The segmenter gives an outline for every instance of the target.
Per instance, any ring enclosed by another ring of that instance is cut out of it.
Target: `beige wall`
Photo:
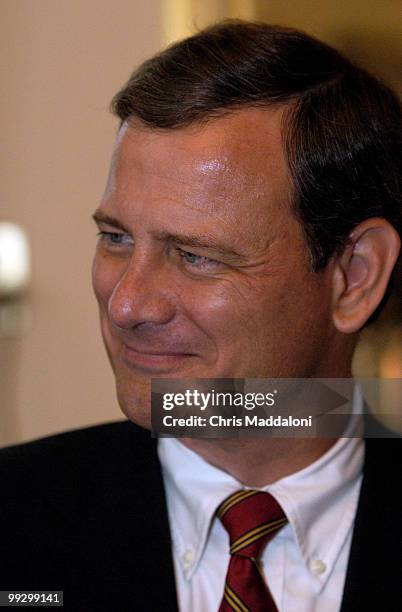
[[[116,122],[108,113],[108,102],[135,65],[160,47],[160,0],[116,0],[1,0],[0,47],[2,95],[0,99],[1,143],[0,220],[12,220],[22,224],[30,238],[33,257],[33,282],[22,324],[29,327],[26,332],[16,329],[0,337],[0,444],[33,438],[56,431],[121,417],[114,395],[113,381],[99,337],[96,306],[90,290],[90,264],[95,241],[95,230],[89,219],[102,193]],[[2,305],[2,316],[10,316],[10,308]],[[20,314],[14,312],[18,324]]]
[[[303,29],[342,50],[354,59],[386,80],[402,94],[402,74],[401,70],[402,50],[402,6],[400,0],[300,0],[285,2],[281,0],[254,0],[256,17],[268,22],[282,24]]]

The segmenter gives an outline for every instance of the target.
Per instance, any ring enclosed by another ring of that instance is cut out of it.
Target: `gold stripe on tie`
[[[285,520],[282,516],[281,518],[271,521],[262,523],[244,533],[232,543],[232,546],[236,546],[252,536],[268,527],[275,527],[281,524]]]
[[[271,521],[253,529],[248,532],[234,541],[230,549],[231,554],[237,553],[240,550],[248,546],[259,539],[278,529],[282,526],[287,522],[287,518],[282,518],[275,521]]]
[[[226,513],[228,509],[244,499],[256,493],[255,491],[246,490],[242,490],[232,495],[225,500],[220,507],[217,515],[221,518]]]
[[[241,501],[249,497],[256,495],[259,491],[251,490],[246,490],[235,493],[231,496],[225,501],[223,503],[220,507],[217,514],[220,519],[221,519],[227,511]]]
[[[232,600],[228,592],[225,589],[224,595],[224,599],[229,606],[231,610],[234,610],[234,612],[243,612],[241,608],[238,606],[237,605],[234,600]]]
[[[227,601],[232,608],[237,612],[251,612],[250,610],[244,603],[236,593],[232,590],[230,586],[226,583],[225,590],[224,594]]]

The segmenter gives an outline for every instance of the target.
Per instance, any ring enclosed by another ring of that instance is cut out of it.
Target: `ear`
[[[334,259],[333,276],[333,306],[332,313],[334,325],[341,333],[352,333],[361,329],[380,303],[386,290],[393,269],[397,260],[401,244],[398,234],[391,224],[382,218],[370,218],[359,224],[351,233],[347,244],[341,255]]]

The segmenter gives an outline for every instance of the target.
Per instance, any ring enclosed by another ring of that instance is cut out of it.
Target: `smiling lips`
[[[190,358],[196,355],[189,353],[154,351],[148,351],[138,350],[123,343],[123,352],[122,350],[123,361],[130,367],[134,367],[150,374],[161,373],[166,373],[179,367]]]

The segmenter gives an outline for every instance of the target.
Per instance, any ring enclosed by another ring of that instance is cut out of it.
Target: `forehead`
[[[196,173],[221,179],[228,173],[239,172],[242,178],[248,177],[251,184],[262,183],[265,175],[271,184],[274,179],[287,178],[287,166],[284,154],[281,129],[283,109],[246,109],[230,113],[222,118],[214,119],[204,124],[198,124],[184,128],[157,130],[149,129],[138,121],[123,124],[116,142],[114,161],[118,163],[121,170],[127,170],[127,163],[132,169],[152,174],[159,168],[161,178],[181,179],[186,173]],[[177,166],[178,159],[182,165]]]
[[[283,216],[289,216],[291,184],[283,147],[281,125],[283,110],[248,109],[234,112],[205,124],[170,130],[152,130],[137,122],[123,125],[117,139],[112,160],[111,170],[103,204],[114,209],[107,211],[124,215],[128,224],[140,215],[142,222],[146,221],[150,214],[162,216],[172,213],[178,223],[185,222],[186,217],[193,222],[211,221],[218,218],[229,229],[235,229],[241,220],[242,229],[255,229],[265,223],[269,224]]]

